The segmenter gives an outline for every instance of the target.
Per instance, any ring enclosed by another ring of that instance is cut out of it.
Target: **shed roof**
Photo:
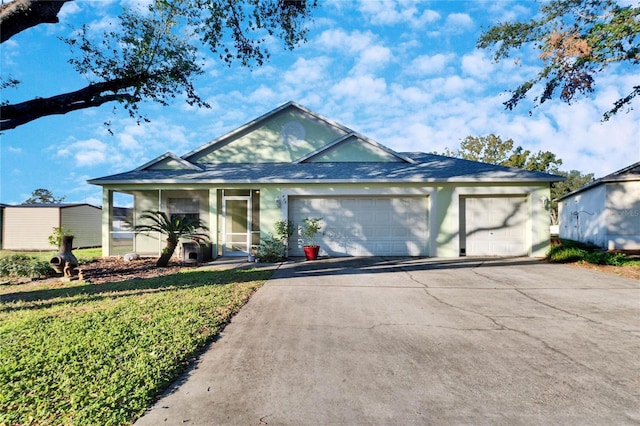
[[[583,186],[558,198],[554,201],[560,201],[577,194],[607,183],[636,181],[640,181],[640,161],[603,177],[595,180]]]
[[[92,207],[97,209],[101,209],[101,207],[86,203],[38,203],[36,204],[28,204],[10,205],[6,204],[2,207],[9,208],[57,208],[61,209],[66,208],[70,208],[83,206],[87,206]]]

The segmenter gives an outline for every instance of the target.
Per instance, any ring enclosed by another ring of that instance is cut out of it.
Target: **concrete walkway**
[[[305,425],[516,424],[637,424],[640,420],[640,281],[620,278],[570,266],[548,264],[532,259],[410,259],[351,258],[284,264],[239,313],[193,367],[135,424],[142,425],[211,425],[230,424],[253,425]]]

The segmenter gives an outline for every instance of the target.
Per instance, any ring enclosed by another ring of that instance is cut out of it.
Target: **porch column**
[[[111,232],[113,220],[113,191],[103,186],[102,203],[102,234],[101,238],[102,242],[102,257],[108,257],[111,253]]]
[[[209,218],[208,222],[209,226],[209,237],[212,243],[212,259],[216,259],[218,255],[218,208],[217,210],[218,203],[218,198],[217,196],[218,192],[216,188],[210,188],[209,191]]]

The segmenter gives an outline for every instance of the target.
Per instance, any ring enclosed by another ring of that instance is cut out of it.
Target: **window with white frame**
[[[171,221],[172,220],[177,217],[184,217],[199,221],[200,217],[199,198],[168,198],[168,210]]]

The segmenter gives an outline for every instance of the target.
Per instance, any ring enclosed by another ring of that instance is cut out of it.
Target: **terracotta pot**
[[[320,247],[320,246],[315,245],[317,246],[303,246],[305,254],[307,260],[317,260]]]

